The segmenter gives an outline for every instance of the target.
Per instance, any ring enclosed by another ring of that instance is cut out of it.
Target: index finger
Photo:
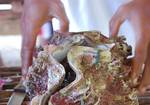
[[[57,5],[55,9],[54,17],[57,18],[60,23],[60,27],[59,31],[62,33],[64,33],[69,31],[69,21],[64,8],[63,4],[62,4],[60,0],[59,2],[58,0]]]
[[[116,37],[119,31],[120,25],[125,21],[126,17],[127,13],[126,15],[126,10],[127,10],[126,6],[122,5],[123,6],[120,6],[116,12],[112,17],[109,23],[109,33],[110,37]]]

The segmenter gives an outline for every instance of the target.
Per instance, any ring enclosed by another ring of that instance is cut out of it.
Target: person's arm
[[[37,35],[42,25],[46,22],[52,19],[52,18],[56,18],[59,20],[60,24],[60,32],[67,32],[69,27],[69,22],[64,10],[63,5],[60,0],[49,0],[46,2],[38,0],[37,1],[31,0],[25,0],[24,2],[24,6],[21,21],[22,39],[21,57],[22,65],[22,71],[23,79],[25,78],[28,71],[29,66],[32,64],[33,50],[34,52],[36,41]]]
[[[27,73],[28,68],[32,63],[33,52],[35,47],[34,48],[36,41],[36,36],[32,37],[34,36],[28,36],[30,37],[25,36],[25,33],[23,36],[22,45],[21,52],[22,66],[22,73],[23,77],[25,77]]]
[[[110,37],[116,37],[117,36],[121,25],[125,20],[127,15],[126,12],[127,10],[125,5],[121,5],[123,6],[120,6],[116,12],[112,17],[109,23],[109,33]]]

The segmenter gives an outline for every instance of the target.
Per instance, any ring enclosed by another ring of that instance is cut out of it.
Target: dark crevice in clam
[[[76,76],[75,72],[72,70],[68,63],[67,58],[67,56],[61,63],[64,67],[66,71],[65,79],[64,80],[60,87],[60,89],[61,89],[65,87],[75,80]]]

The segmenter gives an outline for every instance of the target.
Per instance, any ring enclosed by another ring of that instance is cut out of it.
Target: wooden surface
[[[0,0],[0,4],[7,4],[11,3],[12,0]]]
[[[12,82],[5,84],[2,91],[0,91],[0,105],[7,105],[7,103],[9,99],[9,98],[11,95],[13,91],[13,88],[18,84],[21,77],[21,68],[19,67],[0,67],[0,77],[3,77],[4,79],[9,78],[13,81]],[[140,105],[150,105],[150,92],[148,93],[147,93],[143,96],[139,96],[139,99]],[[22,105],[28,105],[28,100],[29,100],[27,96],[25,100],[24,99],[24,104]]]
[[[3,90],[1,91],[0,92],[0,105],[7,105],[7,103],[9,99],[9,98],[11,95],[13,91],[13,88],[19,83],[21,76],[21,68],[19,67],[0,67],[0,77],[4,79],[8,79],[8,78],[13,81],[7,83],[3,86]],[[27,96],[24,101],[23,105],[29,105],[27,104],[29,99],[28,98]]]
[[[0,4],[8,4],[12,2],[13,1],[22,1],[20,0],[0,0]]]
[[[0,11],[0,35],[13,35],[20,34],[20,16],[17,14],[16,14],[9,10],[10,11]]]

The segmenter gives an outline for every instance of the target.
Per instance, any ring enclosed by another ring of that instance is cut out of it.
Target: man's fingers
[[[65,33],[63,32],[68,32],[69,30],[69,21],[60,20],[60,32]]]
[[[131,77],[133,81],[136,80],[136,81],[133,83],[136,84],[137,80],[138,80],[140,75],[142,75],[142,80],[144,83],[146,81],[143,81],[143,79],[146,80],[147,80],[149,76],[150,70],[146,70],[149,68],[147,64],[144,65],[144,63],[146,63],[147,55],[148,54],[147,51],[149,42],[148,39],[143,38],[145,37],[141,37],[139,38],[141,39],[136,41],[135,56],[132,63],[132,73]],[[144,70],[144,74],[143,75],[143,70]],[[144,69],[142,68],[144,67]]]
[[[141,92],[142,93],[143,93],[148,89],[150,89],[150,59],[149,55],[150,51],[150,46],[149,44],[147,50],[148,48],[147,53],[147,54],[145,63],[144,72],[143,74],[141,83],[139,89]]]
[[[117,36],[118,32],[119,32],[120,24],[120,20],[115,16],[113,16],[109,23],[109,30],[110,32],[109,33],[110,37],[113,37]]]
[[[143,95],[148,92],[150,92],[148,90],[150,89],[150,85],[144,86],[145,85],[140,85],[138,89],[139,94],[138,92],[139,95]]]
[[[123,6],[120,6],[116,12],[112,17],[112,18],[109,23],[109,31],[110,29],[109,33],[110,37],[116,37],[119,31],[119,29],[121,25],[125,20],[128,14],[125,13],[127,13],[127,9],[126,6],[122,5]]]
[[[57,4],[56,9],[54,15],[55,18],[57,18],[60,24],[60,29],[59,30],[61,33],[68,32],[69,28],[69,21],[64,8],[63,3],[62,5],[61,1],[57,1]]]
[[[138,93],[139,95],[143,95],[146,91],[146,88],[144,87],[139,87],[138,89]]]

